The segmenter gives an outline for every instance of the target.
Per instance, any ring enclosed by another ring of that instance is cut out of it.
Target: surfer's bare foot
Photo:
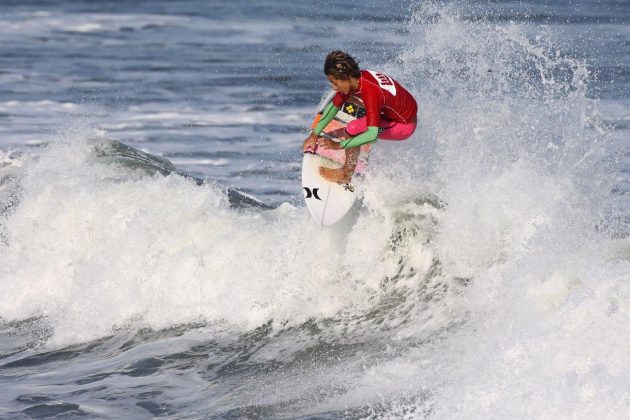
[[[329,139],[325,139],[323,138],[319,141],[318,145],[324,149],[334,150],[338,150],[342,149],[340,143]]]
[[[351,137],[352,136],[349,136],[345,129],[346,128],[338,128],[338,129],[331,131],[329,134],[334,137],[340,140],[345,140]]]
[[[337,169],[328,168],[324,167],[320,167],[319,170],[320,175],[325,179],[331,182],[344,183],[348,184],[351,180],[352,175],[346,172],[343,168]]]

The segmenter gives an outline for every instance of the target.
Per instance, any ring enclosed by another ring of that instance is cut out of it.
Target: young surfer
[[[320,168],[320,174],[326,179],[333,182],[349,183],[356,166],[359,153],[359,147],[364,144],[374,142],[378,139],[387,140],[406,140],[414,133],[417,123],[417,104],[412,95],[395,80],[381,73],[360,69],[356,61],[348,54],[342,51],[333,51],[325,58],[324,71],[333,88],[337,93],[322,113],[321,119],[304,142],[302,150],[313,150],[317,147],[336,150],[345,148],[346,156],[345,165],[341,169]],[[366,115],[351,122],[346,127],[347,137],[339,142],[320,137],[321,132],[335,116],[350,95],[360,98],[364,103]]]

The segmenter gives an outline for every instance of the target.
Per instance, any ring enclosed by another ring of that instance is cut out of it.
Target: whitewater
[[[621,1],[595,2],[370,2],[342,9],[330,2],[271,3],[150,1],[135,5],[75,1],[0,5],[0,299],[0,418],[234,418],[622,419],[630,417],[630,33],[630,6]],[[361,66],[391,74],[419,98],[419,128],[409,141],[377,143],[366,176],[355,183],[361,204],[341,224],[325,229],[314,223],[303,204],[300,182],[300,147],[317,104],[328,87],[321,69],[326,52],[342,47],[357,57]]]

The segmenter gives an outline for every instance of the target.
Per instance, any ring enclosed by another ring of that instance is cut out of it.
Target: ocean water
[[[578,1],[367,1],[345,4],[329,1],[30,1],[2,1],[0,13],[0,418],[235,418],[624,419],[630,417],[630,6],[626,0]],[[352,53],[364,68],[383,70],[405,85],[420,102],[419,129],[407,142],[378,142],[365,177],[355,184],[362,203],[343,223],[324,230],[314,224],[303,204],[300,185],[301,145],[317,104],[328,88],[322,69],[326,52],[340,48]]]

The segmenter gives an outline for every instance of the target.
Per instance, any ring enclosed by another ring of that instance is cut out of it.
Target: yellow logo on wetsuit
[[[351,102],[345,102],[342,108],[344,112],[348,114],[357,118],[361,118],[361,117],[365,116],[365,109],[361,106]]]

